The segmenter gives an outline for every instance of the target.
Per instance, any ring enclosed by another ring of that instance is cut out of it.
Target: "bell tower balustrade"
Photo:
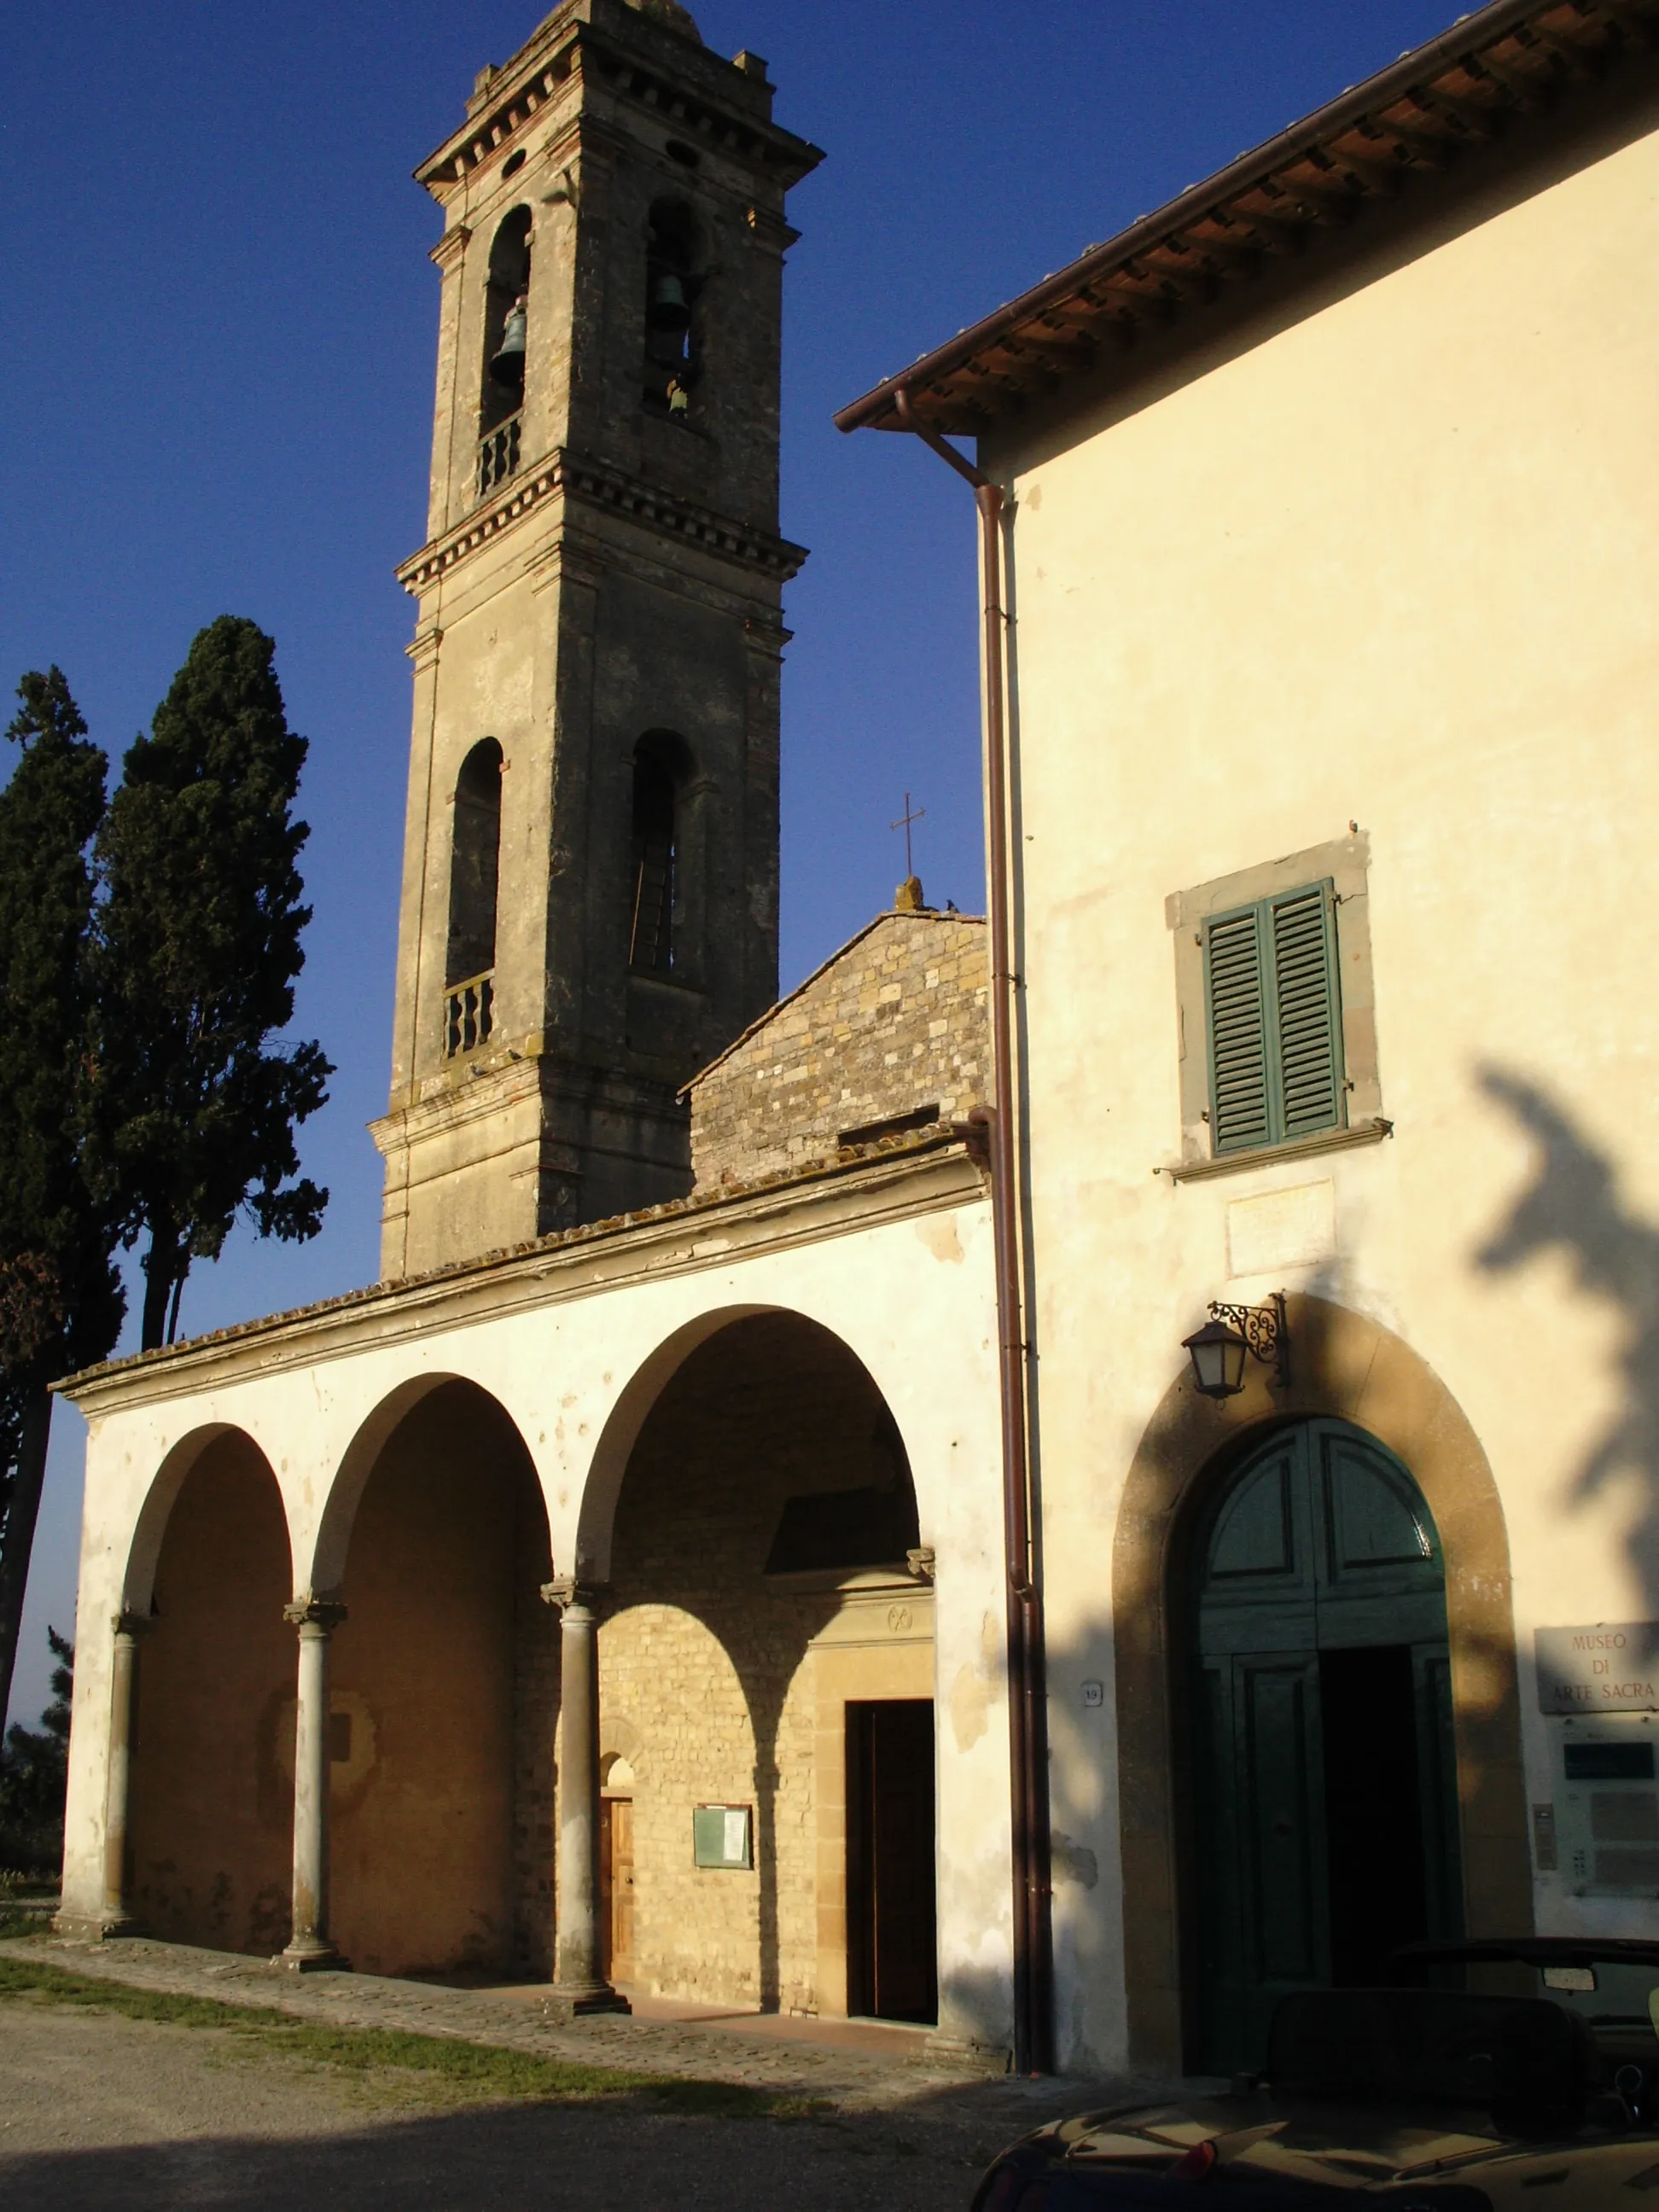
[[[452,986],[446,995],[445,1058],[453,1059],[471,1051],[488,1042],[493,1030],[493,973],[488,972]]]
[[[484,498],[497,486],[518,471],[520,457],[522,410],[489,431],[479,441],[476,482],[477,495]]]

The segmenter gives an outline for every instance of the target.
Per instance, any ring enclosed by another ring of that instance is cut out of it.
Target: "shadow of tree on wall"
[[[1621,1392],[1617,1413],[1571,1479],[1571,1501],[1582,1507],[1628,1482],[1639,1486],[1640,1506],[1631,1524],[1630,1549],[1650,1616],[1659,1612],[1659,1227],[1631,1212],[1620,1194],[1616,1167],[1534,1083],[1489,1066],[1479,1079],[1486,1096],[1506,1110],[1537,1146],[1538,1164],[1532,1184],[1515,1201],[1507,1219],[1477,1253],[1477,1265],[1487,1273],[1510,1273],[1553,1250],[1567,1255],[1579,1290],[1617,1307],[1626,1332],[1620,1362]]]

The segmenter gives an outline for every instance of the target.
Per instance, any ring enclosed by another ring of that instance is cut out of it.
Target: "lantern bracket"
[[[1212,1319],[1235,1328],[1243,1338],[1249,1352],[1260,1363],[1273,1366],[1275,1385],[1281,1389],[1290,1387],[1290,1341],[1284,1292],[1275,1291],[1265,1305],[1255,1307],[1212,1300],[1207,1310]]]

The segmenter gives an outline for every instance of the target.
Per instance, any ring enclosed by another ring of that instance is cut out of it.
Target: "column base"
[[[91,1944],[127,1937],[141,1936],[148,1931],[135,1916],[106,1912],[93,1916],[60,1911],[52,1916],[50,1924],[53,1933],[68,1940]]]
[[[986,2044],[936,2029],[927,2035],[921,2048],[928,2059],[961,2067],[963,2071],[990,2077],[1005,2076],[1012,2071],[1012,2054],[1011,2047]]]
[[[301,1973],[322,1972],[350,1972],[349,1962],[344,1956],[330,1947],[297,1948],[290,1946],[273,1959],[272,1965],[289,1972]]]
[[[550,2016],[563,2019],[604,2014],[631,2014],[631,2006],[628,1999],[611,1985],[603,1983],[570,1987],[556,1984],[545,2002]]]

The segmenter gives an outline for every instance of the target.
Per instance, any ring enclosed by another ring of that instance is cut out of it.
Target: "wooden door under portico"
[[[605,1940],[605,1971],[607,1980],[626,1984],[632,1981],[635,1971],[635,1889],[633,1798],[608,1793],[601,1799],[600,1866],[601,1883],[601,1925]]]
[[[929,1698],[850,1702],[846,1705],[848,2008],[852,2014],[932,2025],[937,2017],[933,1708]]]

